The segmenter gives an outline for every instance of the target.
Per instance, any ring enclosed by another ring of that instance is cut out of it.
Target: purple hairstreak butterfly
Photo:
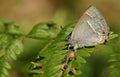
[[[81,17],[75,26],[75,27],[69,37],[68,40],[69,41],[71,46],[75,49],[84,47],[95,46],[99,44],[105,43],[107,40],[108,42],[109,28],[107,24],[105,19],[100,12],[95,6],[90,6]]]

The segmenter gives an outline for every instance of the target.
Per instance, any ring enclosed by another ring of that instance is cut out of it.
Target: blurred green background
[[[101,12],[105,18],[107,22],[110,27],[111,31],[112,31],[119,34],[120,32],[120,0],[0,0],[0,17],[2,18],[16,22],[19,24],[20,24],[20,28],[23,33],[26,34],[32,29],[34,25],[40,22],[44,22],[53,21],[62,26],[66,25],[67,24],[78,20],[80,17],[89,6],[92,5],[96,6]],[[11,73],[11,77],[23,77],[27,67],[27,63],[33,60],[36,56],[39,51],[40,47],[42,46],[41,43],[43,41],[26,38],[25,41],[25,48],[23,53],[19,56],[17,61],[15,61],[12,63],[13,67],[13,69]],[[95,70],[95,68],[93,73],[89,71],[93,71],[92,67],[96,64],[98,60],[105,65],[104,63],[107,61],[107,57],[104,57],[105,60],[101,60],[100,57],[95,58],[93,57],[100,56],[105,56],[110,54],[111,52],[110,53],[106,52],[102,52],[100,55],[93,53],[90,60],[88,60],[89,63],[84,65],[83,69],[84,69],[85,66],[88,70],[84,70],[85,71],[89,73],[88,76],[86,76],[84,73],[82,77],[99,77],[95,74],[97,73],[94,74]],[[108,51],[111,51],[111,49],[108,49]],[[102,77],[106,77],[104,76],[99,76]],[[120,39],[115,39],[118,40]],[[19,66],[22,65],[24,66]],[[15,63],[15,67],[14,65]],[[98,67],[100,67],[99,65]],[[99,70],[98,71],[99,73]]]

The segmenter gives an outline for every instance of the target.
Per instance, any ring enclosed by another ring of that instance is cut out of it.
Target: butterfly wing
[[[100,43],[102,43],[105,41],[101,41],[104,39],[102,38],[107,39],[108,37],[108,35],[107,35],[109,31],[109,27],[108,27],[104,18],[98,10],[93,6],[91,6],[82,16],[79,20],[74,29],[69,40],[72,46],[74,46],[74,50],[75,49],[79,47],[92,46],[96,45]],[[104,33],[101,32],[105,31],[104,32]]]
[[[100,32],[104,30],[105,31],[107,32],[105,33],[109,33],[109,27],[108,27],[104,17],[102,15],[96,7],[92,6],[85,12],[85,13],[91,17],[91,20],[87,21],[90,23],[88,24],[92,26],[91,27],[95,29],[96,31]],[[98,25],[98,26],[97,27],[97,25]]]

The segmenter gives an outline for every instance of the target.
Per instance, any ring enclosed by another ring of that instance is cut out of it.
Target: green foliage
[[[23,33],[19,30],[19,25],[13,22],[11,22],[6,24],[5,25],[5,32],[9,34],[20,35]]]
[[[6,35],[2,33],[0,35],[0,50],[4,49],[4,47],[5,47],[7,43],[7,39],[8,39]]]
[[[33,38],[46,39],[55,38],[57,36],[58,30],[57,25],[53,23],[40,23],[34,26],[34,27],[28,35],[28,37]]]
[[[40,49],[40,52],[38,56],[39,56],[39,59],[36,59],[38,60],[34,62],[38,64],[37,65],[33,64],[32,71],[29,72],[33,73],[32,77],[79,77],[81,73],[81,69],[80,68],[82,63],[86,63],[85,57],[89,57],[91,52],[93,52],[94,51],[96,47],[92,48],[85,48],[77,50],[76,49],[75,55],[77,55],[76,58],[70,58],[70,61],[68,63],[68,67],[64,72],[62,69],[65,65],[65,61],[66,55],[69,51],[66,49],[64,49],[68,46],[66,46],[67,42],[65,40],[66,36],[72,31],[74,24],[70,24],[66,26],[65,26],[56,37],[54,40],[49,40],[49,41],[46,45],[46,47],[45,45],[41,51]],[[118,36],[117,34],[111,33],[109,39],[112,39]],[[44,65],[40,67],[39,65]],[[39,67],[41,68],[38,68]]]
[[[18,31],[18,30],[15,26],[13,22],[10,22],[6,23],[7,21],[6,22],[0,21],[2,23],[2,27],[3,25],[5,27],[3,32],[0,33],[0,77],[5,77],[9,75],[9,71],[8,71],[11,67],[10,63],[8,62],[12,59],[16,60],[16,54],[20,54],[23,50],[23,45],[22,40],[23,40],[22,36],[20,36],[18,35],[22,32]],[[10,27],[8,30],[9,25]]]
[[[22,34],[22,33],[19,29],[19,25],[13,22],[7,21],[1,19],[0,21],[0,25],[4,27],[0,34],[0,77],[4,77],[9,76],[9,70],[11,67],[10,63],[9,63],[12,59],[15,60],[17,59],[17,55],[23,52],[23,47],[24,41],[23,37],[26,38],[38,39],[45,42],[44,46],[41,45],[41,48],[35,60],[31,62],[31,64],[30,68],[28,72],[30,73],[29,77],[80,77],[81,73],[83,72],[82,70],[83,64],[87,63],[87,57],[90,57],[92,52],[94,52],[98,50],[98,49],[102,49],[106,48],[106,50],[113,50],[108,47],[111,46],[112,46],[111,41],[117,37],[119,35],[112,32],[110,33],[109,40],[106,46],[104,43],[103,45],[99,45],[93,48],[82,48],[75,51],[69,50],[67,49],[69,43],[66,40],[66,36],[72,31],[75,24],[76,23],[72,23],[62,27],[56,24],[52,23],[40,23],[34,26],[32,30],[26,35]],[[120,57],[119,59],[120,54],[118,50],[117,48],[114,52],[110,55],[111,59],[109,59],[110,64],[111,63],[108,69],[112,70],[110,71],[109,72],[109,77],[119,77],[119,73],[120,69],[119,70],[120,62]],[[116,47],[117,46],[113,46],[114,50]],[[117,44],[119,44],[118,42]]]
[[[72,28],[70,27],[74,25],[73,24],[65,26],[65,28],[63,28],[63,29],[57,36],[54,40],[49,40],[48,44],[46,44],[46,46],[41,50],[39,54],[40,58],[42,57],[46,59],[40,60],[39,59],[38,64],[42,64],[43,66],[43,68],[42,68],[44,71],[43,70],[44,74],[41,74],[35,75],[35,77],[38,76],[48,77],[46,76],[53,77],[59,76],[63,73],[61,73],[62,71],[60,70],[63,64],[65,57],[67,53],[67,50],[64,50],[66,47],[67,42],[65,42],[65,39],[68,34],[66,33],[69,29],[69,27]],[[36,65],[35,69],[37,67]],[[38,68],[37,70],[39,70]],[[34,73],[36,73],[35,71]]]
[[[115,40],[114,41],[115,45],[112,45],[112,46],[114,50],[115,51],[111,54],[113,55],[109,55],[111,56],[109,60],[110,65],[109,66],[108,71],[109,69],[109,77],[119,77],[120,76],[119,71],[120,73],[120,56],[119,58],[120,54],[120,44],[119,46],[120,42],[120,39],[119,41],[120,37],[119,37]]]
[[[4,52],[2,51],[0,52],[4,53],[0,58],[0,77],[4,77],[9,75],[8,70],[8,69],[12,68],[11,67],[9,63],[10,58],[16,60],[16,54],[21,54],[19,53],[23,51],[23,45],[21,41],[22,41],[22,37],[19,37],[15,39],[10,40],[12,41],[10,42],[9,43],[4,49],[1,49],[5,51]]]

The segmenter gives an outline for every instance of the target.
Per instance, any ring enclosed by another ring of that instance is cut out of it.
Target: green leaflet
[[[57,25],[53,23],[40,23],[36,25],[35,25],[31,31],[27,36],[31,38],[35,38],[44,39],[52,39],[56,37],[59,31],[58,29],[58,25]]]
[[[23,52],[23,43],[22,42],[23,38],[21,36],[16,39],[12,40],[10,44],[7,48],[6,51],[8,52],[5,54],[9,54],[12,58],[16,60],[16,54],[21,54],[19,53]]]
[[[21,35],[22,33],[19,29],[19,25],[13,22],[8,22],[10,23],[6,23],[5,26],[5,32],[9,34],[16,35]]]
[[[119,36],[118,35],[118,34],[113,33],[115,32],[110,32],[109,39],[113,39]]]
[[[0,36],[0,49],[1,51],[0,52],[4,51],[3,50],[1,50],[5,48],[8,41],[8,38],[6,34],[1,33]]]
[[[23,50],[23,46],[22,42],[23,38],[21,36],[15,39],[13,39],[9,42],[10,43],[5,45],[7,45],[4,50],[4,56],[3,54],[0,58],[0,77],[5,77],[9,75],[9,70],[11,67],[9,63],[10,58],[14,59],[15,61],[16,59],[16,54],[20,54]],[[7,40],[6,40],[7,42],[9,41]]]
[[[113,46],[113,52],[110,56],[109,62],[110,64],[108,68],[109,72],[109,76],[107,77],[119,77],[120,75],[119,73],[120,69],[120,37],[116,38],[114,41],[113,39],[113,43],[112,48]]]
[[[15,35],[16,34],[17,35],[21,35],[22,33],[19,29],[19,25],[17,23],[10,21],[2,19],[0,19],[0,28],[3,28],[1,29],[0,30],[0,32],[4,32],[2,33],[6,32],[4,33]]]

